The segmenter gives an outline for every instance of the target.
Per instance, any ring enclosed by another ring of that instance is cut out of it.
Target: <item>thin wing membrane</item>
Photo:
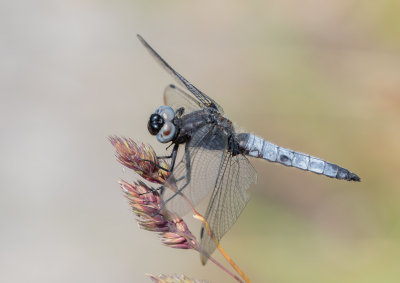
[[[161,56],[157,54],[153,48],[139,35],[137,35],[139,39],[145,47],[157,62],[182,86],[186,87],[205,107],[211,107],[216,109],[222,114],[224,114],[222,107],[218,105],[215,101],[205,94],[199,90],[189,82],[182,76],[177,72],[167,63],[165,61]]]
[[[213,125],[209,124],[201,128],[194,134],[186,147],[184,157],[174,169],[171,175],[167,180],[163,194],[163,198],[166,202],[166,207],[181,216],[187,213],[191,208],[181,194],[174,195],[178,190],[195,206],[205,197],[210,190],[214,188],[219,176],[222,160],[224,160],[226,153],[227,139],[226,135]]]
[[[234,156],[228,153],[223,162],[219,176],[210,201],[207,210],[205,217],[214,235],[219,242],[224,235],[233,225],[236,221],[246,205],[249,199],[249,195],[247,190],[251,183],[257,181],[257,173],[246,157],[241,154]],[[202,263],[205,264],[208,258],[218,246],[208,234],[203,224],[202,231],[200,248],[201,246],[201,257]]]
[[[184,113],[185,115],[197,110],[204,108],[204,105],[203,105],[197,100],[182,90],[173,85],[170,85],[166,87],[164,94],[164,104],[171,107],[175,111],[180,108],[184,106]]]

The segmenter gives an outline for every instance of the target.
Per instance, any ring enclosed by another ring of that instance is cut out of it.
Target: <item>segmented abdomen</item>
[[[237,135],[240,150],[246,155],[267,160],[271,162],[277,162],[286,166],[290,166],[320,174],[341,180],[354,181],[360,181],[360,178],[355,174],[346,169],[312,156],[297,152],[277,146],[254,135],[246,133],[242,133]]]

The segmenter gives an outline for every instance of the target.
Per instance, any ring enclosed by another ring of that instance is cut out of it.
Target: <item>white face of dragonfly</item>
[[[151,135],[156,135],[157,140],[162,143],[166,143],[173,140],[177,132],[176,127],[172,122],[175,116],[175,112],[171,107],[167,106],[162,106],[156,109],[154,114],[151,115],[148,124],[148,129]]]

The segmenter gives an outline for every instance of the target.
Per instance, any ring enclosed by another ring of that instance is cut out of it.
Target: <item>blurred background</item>
[[[203,268],[197,253],[161,247],[155,234],[139,230],[117,184],[119,178],[132,182],[138,176],[126,171],[114,159],[114,150],[106,138],[111,134],[151,143],[162,156],[166,148],[147,132],[146,124],[150,114],[161,104],[164,87],[174,81],[149,55],[135,36],[139,33],[183,76],[222,105],[227,116],[243,131],[254,133],[278,145],[319,157],[347,168],[361,177],[362,183],[349,183],[257,160],[251,160],[259,174],[259,182],[250,188],[251,199],[238,221],[221,242],[223,247],[253,282],[364,282],[399,282],[400,274],[400,39],[400,6],[398,1],[301,0],[265,1],[121,1],[47,1],[4,1],[0,2],[0,141],[1,145],[0,212],[0,282],[150,282],[145,273],[183,274],[216,282],[235,282],[210,262]],[[185,218],[194,234],[198,235],[200,224],[188,214]],[[204,201],[199,209],[204,211],[208,201]],[[216,251],[215,257],[225,263]]]

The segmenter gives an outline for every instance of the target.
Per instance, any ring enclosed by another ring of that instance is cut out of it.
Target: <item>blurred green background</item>
[[[289,0],[277,1],[61,1],[36,0],[32,1],[0,1],[0,124],[1,128],[0,229],[0,282],[149,282],[144,273],[184,274],[217,282],[235,282],[211,263],[203,267],[196,252],[169,249],[161,246],[153,234],[138,229],[117,184],[118,178],[133,182],[137,176],[123,169],[114,159],[114,152],[106,137],[114,134],[152,143],[159,154],[165,154],[164,147],[148,134],[146,124],[149,116],[162,102],[163,89],[174,80],[154,62],[135,36],[138,32],[180,73],[223,106],[226,114],[241,129],[258,135],[278,145],[319,157],[347,168],[361,177],[362,183],[349,183],[257,160],[251,160],[259,174],[258,184],[250,187],[251,199],[238,221],[222,241],[222,245],[253,282],[364,282],[399,282],[400,278],[400,43],[400,1]],[[200,224],[189,215],[185,219],[197,236]],[[206,208],[205,200],[199,210]],[[225,261],[215,252],[216,258]]]

